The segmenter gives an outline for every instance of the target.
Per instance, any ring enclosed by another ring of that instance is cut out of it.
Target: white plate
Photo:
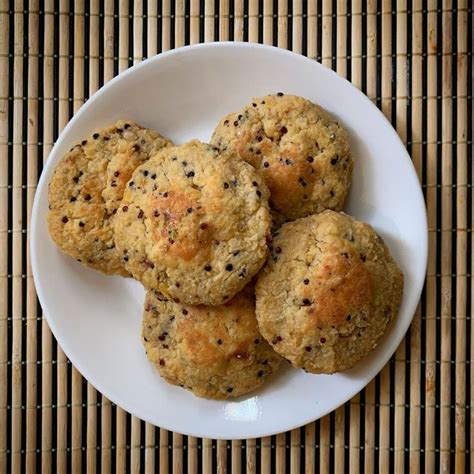
[[[316,419],[335,409],[361,390],[382,368],[394,352],[409,327],[422,289],[427,261],[427,225],[423,197],[413,165],[394,129],[370,100],[348,82],[316,62],[284,50],[258,45],[239,43],[213,43],[182,48],[156,56],[127,71],[107,84],[86,103],[68,124],[53,148],[38,185],[33,211],[31,234],[31,254],[34,277],[39,298],[52,331],[70,360],[91,383],[111,400],[136,416],[167,429],[196,436],[231,439],[258,437],[291,429]],[[400,313],[377,349],[353,370],[330,376],[312,375],[287,367],[258,393],[229,402],[208,401],[194,397],[191,393],[163,382],[147,360],[139,338],[144,291],[138,283],[118,277],[107,277],[86,269],[60,252],[49,237],[46,224],[47,202],[47,186],[55,165],[69,148],[96,128],[109,124],[120,118],[128,118],[158,130],[179,144],[194,137],[207,141],[220,117],[247,104],[253,97],[279,91],[300,95],[320,104],[338,118],[349,132],[355,160],[354,180],[346,210],[357,218],[371,223],[384,238],[405,274],[405,290]]]

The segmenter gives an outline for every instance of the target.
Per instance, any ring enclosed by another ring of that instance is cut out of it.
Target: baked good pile
[[[350,369],[375,347],[398,312],[403,290],[403,275],[380,236],[370,226],[341,212],[350,188],[354,163],[346,131],[325,110],[307,99],[281,93],[254,99],[240,111],[231,113],[218,122],[209,144],[195,140],[176,146],[157,132],[125,119],[96,132],[73,147],[57,165],[49,185],[48,228],[53,240],[62,251],[86,266],[106,274],[133,277],[147,289],[143,315],[142,340],[149,360],[167,382],[191,390],[195,395],[211,399],[230,399],[256,390],[276,371],[284,359],[312,374],[333,373]]]

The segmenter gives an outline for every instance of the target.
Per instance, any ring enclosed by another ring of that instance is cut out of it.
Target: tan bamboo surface
[[[308,0],[143,0],[0,0],[0,472],[75,472],[217,473],[442,472],[474,472],[473,307],[473,132],[472,83],[473,10],[469,0]],[[429,260],[424,290],[410,330],[389,363],[366,388],[339,409],[321,419],[290,432],[264,438],[232,441],[194,438],[155,427],[123,411],[94,389],[73,367],[53,337],[36,297],[28,246],[31,211],[38,178],[59,133],[85,101],[106,82],[129,67],[163,51],[188,44],[226,40],[260,42],[290,49],[332,68],[368,95],[395,127],[412,158],[426,199],[429,231]]]

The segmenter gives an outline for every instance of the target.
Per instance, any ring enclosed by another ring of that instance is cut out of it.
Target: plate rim
[[[264,44],[232,41],[217,41],[184,46],[160,53],[133,66],[119,74],[106,83],[90,97],[70,119],[58,137],[45,163],[38,181],[31,213],[29,248],[33,278],[37,296],[42,308],[42,312],[57,342],[73,365],[81,374],[97,391],[106,396],[109,400],[129,413],[153,425],[172,431],[196,437],[210,437],[214,439],[244,439],[268,436],[298,428],[325,416],[344,404],[368,385],[390,360],[405,336],[413,320],[425,282],[428,259],[428,232],[426,203],[415,167],[402,140],[390,122],[376,105],[360,90],[349,81],[318,61],[288,50]],[[48,305],[39,273],[38,261],[34,243],[36,239],[37,228],[40,217],[38,211],[40,194],[45,192],[46,176],[57,161],[53,159],[76,121],[85,113],[95,100],[124,78],[140,69],[169,56],[178,56],[190,50],[220,48],[243,48],[258,49],[293,57],[323,69],[341,80],[348,86],[362,99],[367,102],[380,121],[384,123],[384,128],[400,143],[405,159],[410,163],[409,169],[417,184],[416,189],[422,213],[424,235],[419,238],[423,240],[422,268],[423,276],[413,282],[417,302],[405,324],[398,333],[393,335],[396,346],[393,352],[386,352],[374,369],[366,374],[367,383],[363,386],[347,391],[346,396],[321,415],[306,415],[294,423],[279,430],[255,430],[247,435],[239,433],[235,435],[199,432],[194,429],[176,431],[176,428],[166,423],[155,425],[156,421],[142,414],[138,414],[125,403],[116,391],[103,386],[100,380],[96,380],[79,361],[76,353],[71,353],[65,340],[61,337],[61,333],[47,309]]]

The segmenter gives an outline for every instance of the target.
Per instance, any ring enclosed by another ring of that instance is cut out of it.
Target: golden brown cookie
[[[49,231],[54,241],[62,251],[87,266],[108,274],[129,275],[123,266],[123,259],[116,251],[111,220],[121,200],[125,186],[135,168],[163,147],[167,146],[171,143],[155,131],[139,126],[131,121],[120,120],[113,125],[98,131],[72,148],[57,165],[49,185],[49,204],[48,223]]]
[[[210,142],[224,150],[235,151],[246,161],[254,166],[259,172],[268,186],[271,194],[270,205],[275,210],[278,221],[290,220],[321,212],[326,209],[341,210],[350,187],[352,175],[353,162],[345,130],[322,108],[301,97],[279,93],[255,99],[241,111],[227,115],[218,124]]]
[[[403,275],[383,241],[369,225],[358,221],[342,213],[327,211],[320,214],[307,217],[283,225],[274,238],[268,264],[260,274],[256,288],[256,309],[259,326],[263,335],[279,353],[291,361],[293,365],[314,373],[331,373],[349,369],[374,348],[390,322],[396,316],[401,301],[403,286]]]
[[[135,170],[124,194],[123,200],[114,220],[117,246],[129,272],[147,288],[156,290],[183,303],[219,305],[228,300],[244,287],[263,265],[267,254],[267,239],[270,233],[270,217],[268,207],[268,190],[254,169],[228,152],[220,153],[216,147],[194,140],[184,145],[163,149],[154,158]]]
[[[146,297],[142,333],[144,345],[149,359],[156,367],[163,378],[171,384],[179,385],[192,391],[196,396],[213,399],[225,399],[239,396],[257,389],[269,375],[276,371],[282,358],[272,349],[259,333],[255,316],[255,305],[252,292],[244,291],[235,296],[232,300],[220,306],[188,306],[165,300],[153,292],[148,292]]]

